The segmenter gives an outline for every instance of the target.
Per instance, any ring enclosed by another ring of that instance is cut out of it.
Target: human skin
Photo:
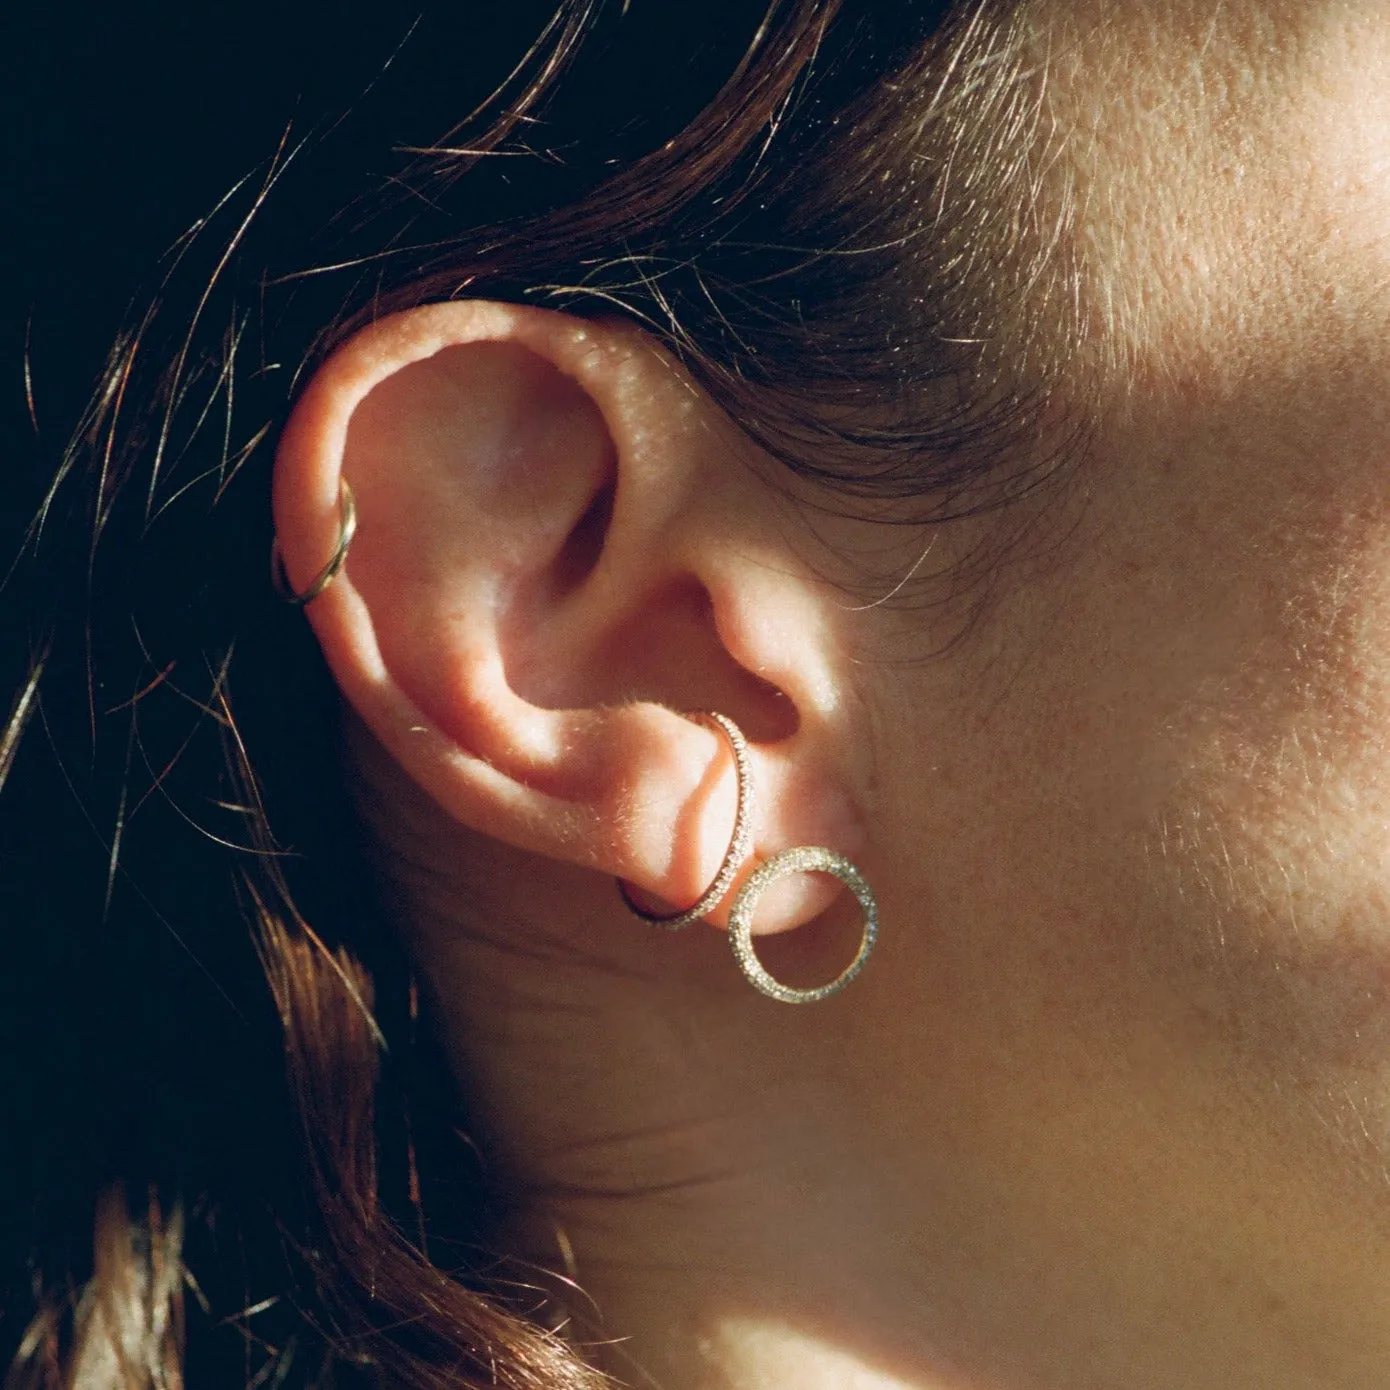
[[[510,1234],[519,1254],[577,1276],[586,1299],[557,1293],[583,1335],[622,1339],[599,1356],[633,1383],[717,1390],[765,1384],[939,1390],[1382,1386],[1390,1372],[1390,281],[1390,3],[1227,5],[1088,1],[1034,17],[1061,153],[1049,177],[1077,200],[1070,246],[1081,274],[1070,390],[1093,424],[1088,452],[1036,508],[969,623],[926,582],[883,604],[824,600],[868,823],[856,855],[876,886],[885,930],[877,956],[848,993],[822,1008],[778,1009],[719,979],[707,934],[634,936],[603,876],[499,841],[484,815],[462,825],[403,775],[367,726],[353,735],[364,805],[462,1084],[523,1201]],[[816,514],[787,544],[846,585],[885,543],[875,522]],[[986,522],[943,531],[933,569],[989,535]],[[832,966],[842,935],[805,948]]]

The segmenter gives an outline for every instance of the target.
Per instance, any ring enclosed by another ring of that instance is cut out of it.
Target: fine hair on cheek
[[[1050,196],[1068,200],[1079,383],[1105,413],[1124,412],[1132,394],[1163,390],[1209,398],[1242,391],[1251,375],[1281,372],[1291,343],[1311,329],[1324,333],[1327,351],[1344,351],[1354,326],[1336,309],[1359,272],[1340,253],[1358,241],[1354,206],[1343,236],[1328,228],[1321,245],[1309,246],[1300,218],[1317,197],[1364,185],[1353,163],[1362,153],[1338,103],[1367,68],[1348,47],[1347,26],[1332,23],[1322,6],[1279,0],[1213,7],[1196,0],[1161,0],[1155,4],[1087,0],[1077,6],[1030,5],[1037,18],[1030,40],[1036,57],[1048,64],[1050,110],[1059,130]],[[1352,28],[1363,48],[1384,44],[1383,22],[1369,13]],[[1368,108],[1384,108],[1383,86],[1357,95]],[[1384,198],[1370,211],[1383,226]]]
[[[1091,402],[1090,454],[1084,474],[1088,515],[1076,549],[1122,554],[1110,572],[1147,598],[1114,634],[1113,667],[1165,712],[1161,722],[1135,728],[1126,747],[1146,777],[1130,861],[1148,867],[1134,891],[1133,931],[1177,997],[1195,998],[1222,1051],[1258,1064],[1272,1088],[1299,1085],[1332,1130],[1351,1135],[1374,1100],[1387,1040],[1384,976],[1386,761],[1390,683],[1380,639],[1389,624],[1382,398],[1390,301],[1368,248],[1383,236],[1387,207],[1382,188],[1363,174],[1390,109],[1382,89],[1363,88],[1368,54],[1387,53],[1383,18],[1279,0],[1218,8],[1186,1],[1099,3],[1038,8],[1030,42],[1049,59],[1048,106],[1062,133],[1046,183],[1069,198],[1075,349],[1066,389]],[[1350,1078],[1342,1103],[1327,1099],[1331,1071]],[[1084,601],[1069,589],[1068,621],[1086,623]]]

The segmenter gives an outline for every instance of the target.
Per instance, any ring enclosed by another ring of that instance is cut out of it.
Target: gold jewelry
[[[730,915],[729,934],[735,958],[746,979],[763,995],[785,1003],[808,1003],[826,999],[841,991],[860,973],[878,938],[877,904],[869,885],[851,861],[825,847],[802,846],[781,851],[756,869],[737,894]],[[758,959],[752,945],[752,918],[758,898],[773,881],[790,873],[826,872],[843,882],[859,901],[864,914],[864,928],[858,953],[844,972],[824,986],[802,989],[785,986],[772,977]],[[749,749],[740,728],[726,716],[714,711],[689,716],[725,734],[735,762],[737,793],[735,820],[728,851],[713,882],[696,903],[684,911],[668,914],[653,913],[635,903],[626,884],[618,879],[618,889],[628,909],[645,922],[673,931],[688,926],[711,912],[724,898],[751,848],[751,825],[754,795]]]
[[[303,591],[295,592],[289,580],[277,539],[272,539],[271,556],[271,571],[272,583],[281,599],[294,606],[305,606],[319,596],[337,576],[345,561],[357,527],[357,517],[354,495],[346,479],[340,476],[339,505],[340,509],[339,534],[333,555]]]
[[[734,824],[728,849],[715,878],[700,899],[688,909],[668,914],[654,913],[638,905],[632,898],[626,883],[618,879],[618,890],[626,906],[643,921],[670,931],[680,930],[705,916],[714,909],[726,894],[751,847],[751,823],[754,801],[752,777],[747,743],[740,729],[731,719],[717,712],[699,712],[688,716],[723,733],[729,743],[735,765],[737,798]]]
[[[738,966],[753,987],[770,998],[787,1003],[810,1003],[828,998],[844,989],[861,971],[876,942],[878,929],[877,904],[871,890],[855,866],[847,859],[824,847],[803,846],[786,849],[761,865],[742,886],[731,911],[729,930],[731,943]],[[752,918],[757,899],[776,878],[799,872],[824,872],[837,878],[854,893],[864,912],[864,929],[858,953],[843,973],[826,985],[801,990],[781,984],[768,973],[755,954],[752,942]]]

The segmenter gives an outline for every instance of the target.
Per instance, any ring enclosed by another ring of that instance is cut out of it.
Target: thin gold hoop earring
[[[734,824],[728,849],[716,876],[700,899],[688,909],[668,914],[654,913],[635,903],[625,882],[617,880],[619,893],[628,909],[644,922],[671,931],[683,929],[707,915],[723,899],[750,850],[754,795],[748,746],[742,732],[732,720],[718,712],[699,712],[688,716],[723,733],[729,744],[735,764],[737,798]]]
[[[346,479],[340,476],[339,511],[339,534],[333,555],[303,591],[295,591],[289,580],[277,539],[272,539],[271,554],[271,575],[273,586],[281,599],[292,606],[301,607],[313,601],[332,583],[344,564],[357,527],[357,517],[354,495]]]
[[[878,930],[877,904],[872,891],[856,867],[847,859],[824,847],[803,846],[786,849],[764,863],[751,875],[738,894],[731,911],[729,927],[731,943],[739,968],[752,986],[767,997],[786,1003],[813,1003],[838,994],[860,973],[876,942]],[[864,913],[863,935],[857,955],[843,973],[827,984],[813,988],[799,989],[783,985],[767,972],[755,954],[752,942],[752,919],[757,900],[773,881],[791,873],[820,872],[832,875],[846,885],[857,898]]]

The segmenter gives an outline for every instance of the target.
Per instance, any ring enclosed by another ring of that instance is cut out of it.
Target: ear
[[[275,510],[278,541],[291,583],[306,584],[335,549],[341,477],[350,481],[360,522],[343,570],[307,611],[341,691],[390,755],[457,821],[523,849],[614,875],[657,902],[683,907],[700,898],[727,849],[736,798],[732,758],[720,735],[680,713],[718,709],[746,729],[757,790],[752,863],[792,844],[823,844],[853,856],[865,840],[848,673],[836,626],[837,596],[795,552],[787,498],[759,478],[748,446],[680,368],[633,328],[511,306],[464,301],[421,307],[362,329],[320,369],[295,409],[276,460]],[[780,899],[759,930],[794,927],[822,908],[834,890],[818,881]]]

